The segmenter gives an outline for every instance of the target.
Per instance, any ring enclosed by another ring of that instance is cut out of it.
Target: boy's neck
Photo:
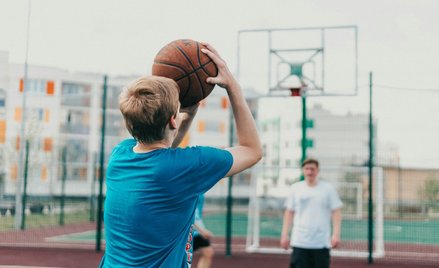
[[[313,187],[317,185],[318,183],[318,179],[316,178],[311,180],[305,179],[306,184],[310,187]]]
[[[135,153],[142,153],[164,148],[168,148],[171,146],[164,140],[162,141],[156,142],[154,143],[146,144],[138,142],[137,143],[134,147],[133,150]]]

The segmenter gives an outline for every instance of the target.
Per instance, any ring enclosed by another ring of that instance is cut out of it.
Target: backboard
[[[308,96],[339,95],[355,95],[357,91],[358,66],[357,61],[357,26],[338,26],[332,27],[289,28],[242,30],[238,32],[237,75],[243,88],[249,88],[268,95],[284,95],[293,94],[292,89],[300,89],[300,94]]]

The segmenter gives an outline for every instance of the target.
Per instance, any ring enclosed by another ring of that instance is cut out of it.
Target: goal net
[[[300,168],[258,166],[252,169],[252,176],[248,215],[248,223],[246,245],[247,252],[268,253],[290,253],[290,250],[284,250],[279,245],[284,209],[284,204],[289,192],[290,185],[300,179]],[[320,179],[325,180],[334,185],[343,203],[342,216],[341,244],[337,249],[331,250],[331,255],[351,257],[368,257],[368,169],[364,167],[320,167]],[[381,168],[375,167],[373,171],[373,229],[374,233],[373,248],[373,257],[384,257],[383,208],[383,173]]]

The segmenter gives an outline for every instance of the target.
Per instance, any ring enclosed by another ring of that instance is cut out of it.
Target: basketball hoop
[[[297,87],[295,88],[289,88],[290,92],[291,92],[291,96],[296,97],[302,96],[301,95],[301,87]]]
[[[270,89],[270,96],[300,97],[306,95],[308,90],[310,90],[308,83],[301,77],[293,76],[289,76],[294,78],[295,80],[286,81],[282,81],[277,84],[276,87]]]
[[[298,87],[289,87],[290,93],[291,91],[291,96],[294,97],[298,97],[302,96],[303,91],[307,88],[307,84],[301,80],[301,85]]]

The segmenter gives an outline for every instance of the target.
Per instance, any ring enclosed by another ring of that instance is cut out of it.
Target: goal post
[[[343,217],[350,219],[363,219],[363,184],[359,182],[341,182],[336,184],[337,191],[344,200],[344,210]]]
[[[299,179],[300,168],[282,167],[269,167],[259,166],[252,169],[251,189],[249,198],[248,223],[246,245],[246,251],[250,253],[264,253],[289,254],[291,250],[285,250],[280,247],[280,235],[282,227],[284,208],[284,204],[289,192],[290,185]],[[331,255],[335,256],[356,257],[368,257],[368,239],[367,234],[368,222],[367,207],[368,171],[367,167],[320,167],[320,179],[328,181],[336,188],[344,205],[342,209],[342,226],[340,247],[331,251]],[[385,253],[384,246],[384,222],[383,207],[384,203],[383,178],[383,170],[376,166],[373,170],[374,184],[373,200],[374,210],[373,220],[374,226],[374,245],[373,254],[374,258],[384,257]]]

